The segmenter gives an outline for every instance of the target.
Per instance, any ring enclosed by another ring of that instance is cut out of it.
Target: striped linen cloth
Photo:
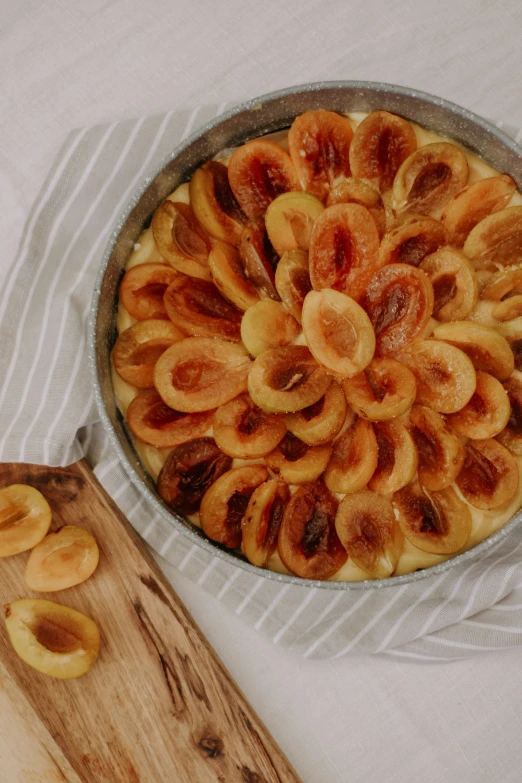
[[[222,111],[225,105],[179,111],[75,131],[68,137],[29,215],[19,253],[13,261],[0,298],[0,462],[21,461],[65,466],[86,455],[99,479],[133,525],[154,550],[276,644],[294,649],[307,658],[328,658],[377,652],[424,662],[461,658],[522,643],[522,526],[500,541],[483,559],[409,585],[365,591],[333,591],[286,585],[249,574],[194,546],[150,508],[123,471],[98,420],[92,394],[86,354],[86,327],[96,272],[113,225],[133,191],[155,165],[196,127]]]

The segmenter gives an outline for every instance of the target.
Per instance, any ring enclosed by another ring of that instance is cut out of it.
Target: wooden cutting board
[[[55,594],[39,595],[85,612],[97,622],[103,639],[100,654],[92,669],[80,679],[64,681],[44,676],[23,663],[11,649],[4,623],[0,621],[0,782],[9,783],[225,783],[296,783],[300,780],[191,619],[134,530],[97,481],[84,460],[66,469],[26,465],[0,465],[0,486],[24,482],[41,490],[53,510],[53,529],[69,523],[91,530],[100,546],[100,563],[94,575],[81,585]],[[28,553],[0,560],[0,605],[25,596],[39,597],[25,586],[23,575]]]

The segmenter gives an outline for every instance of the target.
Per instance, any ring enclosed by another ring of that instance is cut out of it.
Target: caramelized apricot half
[[[300,440],[289,431],[275,449],[264,458],[271,471],[289,484],[302,484],[314,481],[323,473],[329,461],[332,448],[330,443],[311,446]]]
[[[154,367],[158,359],[167,348],[186,337],[176,326],[168,321],[151,319],[139,322],[122,332],[117,339],[112,352],[112,361],[117,372],[127,382],[139,388],[151,388],[154,384]]]
[[[240,341],[240,326],[242,315],[241,311],[223,297],[214,283],[189,277],[184,275],[177,278],[167,289],[164,296],[165,308],[172,323],[187,334],[195,336],[210,337],[218,337],[236,342]]]
[[[510,402],[503,386],[496,378],[484,372],[476,371],[477,386],[470,400],[464,408],[448,417],[448,422],[453,430],[462,436],[474,439],[486,439],[496,436],[507,426],[511,413]]]
[[[372,360],[375,349],[375,335],[368,315],[351,297],[332,289],[323,289],[319,291],[310,291],[304,301],[302,313],[302,325],[307,344],[317,361],[326,367],[331,373],[346,377],[352,377],[362,371]]]
[[[341,431],[346,415],[346,399],[338,383],[332,382],[324,395],[315,403],[297,412],[286,414],[285,423],[289,431],[305,443],[311,445],[316,445],[330,442]]]
[[[303,113],[295,119],[288,133],[288,141],[291,158],[304,190],[323,201],[326,199],[332,187],[340,177],[348,177],[350,173],[349,151],[353,135],[353,131],[347,118],[333,112],[324,110],[316,110]]]
[[[311,231],[315,221],[324,210],[323,204],[311,194],[302,192],[288,192],[280,195],[269,205],[265,217],[266,228],[271,243],[279,256],[290,250],[308,250],[310,242]]]
[[[332,492],[341,493],[349,493],[356,492],[365,487],[375,471],[378,463],[378,447],[376,437],[371,423],[356,417],[352,413],[352,420],[342,434],[335,440],[330,460],[324,474],[324,480],[327,486]]]
[[[382,238],[386,230],[386,212],[381,195],[378,191],[364,180],[355,178],[349,178],[342,181],[331,190],[327,200],[327,207],[337,204],[348,203],[355,203],[364,207],[369,211],[375,222],[378,232],[380,238]]]
[[[26,584],[31,590],[39,592],[51,592],[66,589],[87,580],[94,572],[98,564],[99,558],[99,550],[94,536],[88,531],[82,528],[67,525],[54,532],[49,533],[31,552],[27,562],[24,577]]]
[[[495,321],[502,322],[510,321],[514,319],[522,316],[522,295],[518,293],[517,295],[511,296],[505,300],[493,305],[491,313]]]
[[[191,206],[180,202],[173,202],[167,199],[155,212],[152,221],[151,226],[156,244],[162,256],[177,270],[187,275],[209,281],[210,277],[208,267],[208,255],[213,246],[210,238],[196,218]]]
[[[205,434],[213,422],[214,410],[205,411],[198,413],[189,413],[177,411],[166,405],[155,389],[146,389],[139,393],[131,402],[127,410],[127,423],[133,434],[141,441],[157,448],[171,448]]]
[[[192,413],[209,410],[220,406],[245,391],[251,362],[245,350],[242,346],[216,339],[195,337],[186,339],[172,346],[164,352],[156,364],[154,374],[155,387],[166,405],[177,411]]]
[[[52,514],[49,505],[43,495],[33,487],[22,484],[14,484],[0,489],[0,557],[6,557],[23,552],[37,545],[46,535],[50,527]]]
[[[215,413],[213,434],[217,444],[222,451],[232,457],[242,459],[252,459],[262,457],[272,451],[285,436],[287,429],[283,416],[265,411],[258,407],[252,400],[248,394],[242,394],[219,408]]]
[[[447,234],[442,223],[430,217],[413,215],[407,216],[387,232],[383,237],[380,249],[380,259],[382,265],[393,263],[405,263],[418,267],[425,258],[446,244]]]
[[[517,265],[508,267],[489,276],[481,290],[481,298],[486,300],[501,301],[522,293],[522,265]]]
[[[305,297],[312,287],[309,274],[308,255],[305,251],[294,250],[286,252],[279,261],[275,274],[275,285],[277,292],[290,314],[300,323],[303,303]]]
[[[460,440],[447,425],[443,417],[435,411],[423,405],[415,405],[410,412],[409,417],[411,432],[417,447],[419,458],[418,474],[421,484],[430,490],[440,490],[452,484],[461,470],[464,460],[464,447]]]
[[[379,237],[374,220],[366,208],[354,203],[337,204],[326,209],[315,222],[311,236],[309,254],[309,267],[311,283],[314,289],[332,288],[348,295],[356,301],[360,298],[373,274],[379,266]]]
[[[247,309],[241,321],[241,339],[250,354],[257,357],[266,350],[286,345],[294,340],[300,332],[300,326],[293,316],[289,314],[281,303],[270,300],[263,300],[256,303]]]
[[[60,679],[72,679],[83,675],[91,668],[97,657],[100,646],[100,635],[96,623],[89,617],[71,608],[44,599],[24,598],[5,605],[5,624],[12,646],[19,657],[31,667],[44,674]]]
[[[517,464],[510,451],[493,438],[484,440],[475,440],[467,442],[464,464],[456,482],[459,489],[467,501],[476,508],[488,510],[498,508],[509,502],[514,496],[517,491],[519,483],[519,472]]]
[[[197,219],[210,236],[217,240],[237,246],[245,220],[244,216],[234,196],[229,184],[227,167],[218,161],[209,160],[197,169],[192,176],[189,187],[190,197],[190,203]]]
[[[409,483],[417,471],[418,457],[416,445],[410,433],[401,421],[394,420],[379,422],[374,422],[373,427],[377,442],[378,450],[378,459],[377,466],[372,477],[368,483],[369,489],[382,495],[392,493]]]
[[[238,249],[246,277],[257,290],[266,296],[276,300],[280,299],[275,287],[275,270],[278,260],[277,255],[269,240],[263,216],[258,216],[249,220],[245,225],[241,234]]]
[[[516,183],[509,175],[500,175],[480,180],[469,185],[447,204],[442,220],[448,232],[449,243],[456,247],[462,247],[471,230],[481,221],[489,215],[505,208],[516,190]]]
[[[442,340],[457,347],[469,356],[476,370],[486,372],[501,380],[508,378],[514,368],[514,360],[513,353],[506,339],[500,335],[496,329],[477,323],[469,321],[458,321],[442,324],[436,327],[433,334],[436,339]]]
[[[410,343],[424,331],[431,316],[434,304],[434,295],[432,286],[428,277],[423,271],[408,264],[389,264],[378,271],[371,279],[361,303],[368,314],[376,336],[376,354],[388,354],[393,353]]]
[[[279,533],[278,544],[279,555],[285,566],[292,572],[303,578],[322,580],[330,579],[347,561],[347,554],[338,537],[335,526],[335,520],[337,509],[337,502],[325,486],[321,480],[299,487],[292,496],[285,509]]]
[[[513,206],[502,210],[486,217],[475,226],[468,236],[464,245],[464,253],[476,263],[486,261],[507,266],[519,263],[522,257],[522,206]]]
[[[390,420],[403,414],[411,407],[415,399],[416,391],[416,382],[414,374],[405,366],[398,361],[388,357],[375,357],[364,371],[352,378],[343,380],[343,388],[347,402],[360,417],[372,421]]]
[[[364,490],[347,496],[341,501],[336,515],[335,524],[338,536],[349,557],[372,578],[385,578],[391,576],[395,570],[404,545],[404,535],[395,517],[392,505],[387,499],[369,490]]]
[[[442,413],[453,413],[461,409],[468,403],[476,388],[476,376],[474,367],[470,359],[463,351],[451,344],[437,340],[418,340],[404,348],[395,357],[410,369],[415,376],[417,384],[416,401]]]
[[[295,191],[302,190],[290,156],[282,148],[279,144],[269,140],[255,139],[237,148],[231,157],[228,167],[228,176],[230,185],[236,199],[244,213],[250,218],[266,211],[269,205],[277,196],[288,191]]]
[[[179,278],[179,274],[166,264],[158,263],[148,263],[138,265],[127,271],[122,280],[119,293],[121,302],[132,317],[138,320],[159,319],[168,319],[165,308],[163,298],[168,287],[174,280]]]
[[[423,551],[439,555],[454,554],[464,547],[471,533],[472,519],[469,508],[457,495],[453,488],[449,487],[439,491],[431,491],[415,482],[394,493],[392,501],[398,512],[398,522],[405,536],[414,546]]]
[[[242,549],[246,557],[252,564],[262,568],[267,568],[269,559],[277,548],[278,536],[285,508],[290,498],[290,494],[287,484],[277,479],[270,479],[257,486],[250,498],[247,508],[242,520]]]
[[[280,413],[294,412],[310,406],[319,400],[325,393],[330,384],[331,379],[322,367],[318,365],[307,347],[294,345],[270,349],[257,357],[252,366],[248,379],[248,390],[254,402],[266,411]]]
[[[430,280],[433,288],[434,296],[433,316],[441,321],[455,321],[465,319],[477,304],[478,298],[478,280],[472,265],[464,255],[452,248],[444,248],[424,258],[420,266],[421,270],[426,273]]]
[[[215,246],[209,255],[208,263],[213,282],[224,298],[241,310],[245,310],[259,300],[259,295],[256,289],[246,278],[237,249],[223,242],[217,242]]]
[[[417,149],[417,143],[415,133],[410,124],[403,118],[385,111],[375,111],[368,115],[360,124],[355,133],[350,152],[350,163],[353,176],[365,179],[382,192],[390,190],[397,172],[402,163]]]
[[[393,207],[396,212],[413,212],[439,218],[445,207],[467,184],[469,172],[468,163],[464,152],[454,144],[443,142],[437,142],[422,146],[415,151],[403,162],[398,170],[393,183]]]
[[[218,478],[231,468],[232,462],[230,457],[222,453],[212,438],[208,437],[201,437],[174,448],[170,453],[158,477],[157,485],[158,493],[173,510],[181,514],[191,514],[198,510],[205,492]]]
[[[510,406],[510,415],[507,423],[503,431],[497,436],[497,440],[517,456],[522,456],[522,373],[515,371],[512,375],[503,385],[506,392]]]
[[[268,478],[268,470],[262,465],[252,465],[239,467],[228,471],[222,475],[211,485],[202,498],[200,509],[200,517],[202,528],[208,537],[230,549],[235,549],[240,546],[242,537],[242,521],[254,490]]]

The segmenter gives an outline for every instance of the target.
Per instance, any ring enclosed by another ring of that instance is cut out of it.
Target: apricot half
[[[204,435],[213,422],[214,410],[192,413],[177,411],[166,405],[155,389],[146,389],[139,393],[131,402],[127,410],[127,423],[133,434],[141,441],[157,448],[171,448],[194,438]]]
[[[371,423],[356,417],[352,414],[352,421],[342,433],[334,442],[331,457],[324,475],[325,484],[332,492],[341,493],[352,493],[364,488],[374,473],[378,463],[378,447],[376,437]]]
[[[456,346],[470,358],[476,370],[486,372],[501,380],[508,378],[514,368],[514,360],[513,353],[506,339],[494,328],[470,321],[458,321],[439,325],[433,332],[434,337]]]
[[[192,336],[211,337],[218,337],[236,342],[240,340],[241,311],[223,297],[214,283],[183,275],[178,277],[167,289],[164,296],[164,303],[168,316],[175,326]]]
[[[24,577],[27,586],[32,590],[39,592],[51,592],[65,589],[83,582],[91,576],[97,567],[99,559],[99,552],[96,540],[92,534],[83,528],[68,525],[48,534],[31,552],[27,562]]]
[[[415,133],[410,124],[403,118],[385,111],[374,111],[362,121],[355,132],[350,152],[350,163],[353,176],[368,180],[382,192],[386,192],[392,187],[395,176],[402,163],[415,151],[417,144]]]
[[[424,258],[420,266],[421,270],[426,273],[432,284],[434,295],[433,316],[441,321],[455,321],[465,319],[477,304],[479,294],[477,277],[472,265],[463,254],[451,248],[444,248]]]
[[[254,402],[266,411],[278,413],[294,412],[310,406],[319,400],[325,393],[330,384],[331,379],[320,365],[319,366],[306,346],[289,345],[267,350],[257,357],[253,364],[248,377],[248,390]]]
[[[382,495],[392,493],[400,489],[411,481],[417,469],[418,457],[416,445],[409,431],[401,421],[395,419],[386,421],[374,422],[373,426],[378,448],[378,460],[376,468],[368,484],[369,489]]]
[[[215,246],[209,255],[208,263],[213,282],[224,298],[241,310],[245,310],[259,300],[259,295],[255,287],[247,279],[237,251],[234,247],[223,242],[217,242]]]
[[[167,199],[154,213],[151,225],[155,241],[162,256],[177,270],[187,275],[209,281],[210,275],[208,268],[208,255],[213,246],[210,238],[197,219],[190,205],[179,202],[173,202]]]
[[[447,234],[442,223],[430,217],[413,215],[404,218],[384,235],[380,248],[380,259],[382,265],[393,263],[403,263],[418,267],[425,258],[446,244]]]
[[[449,242],[456,247],[462,247],[471,230],[481,221],[490,214],[505,208],[516,190],[516,183],[509,175],[500,175],[480,180],[466,187],[447,205],[443,215],[442,220],[448,232]]]
[[[279,195],[269,206],[265,216],[266,229],[271,243],[280,257],[289,250],[308,250],[310,242],[311,231],[315,221],[324,210],[324,206],[319,200],[309,193],[297,192],[290,192]]]
[[[241,339],[249,353],[254,356],[258,356],[268,349],[282,346],[292,342],[301,331],[298,323],[293,316],[288,313],[282,303],[271,300],[262,300],[249,307],[244,314],[241,323]]]
[[[192,176],[189,187],[190,195],[190,202],[196,218],[212,238],[237,246],[245,220],[244,216],[233,194],[229,184],[227,167],[220,162],[209,160],[197,169]]]
[[[349,178],[342,181],[331,190],[327,200],[327,206],[344,203],[355,203],[364,207],[369,211],[375,222],[380,239],[386,233],[386,212],[382,198],[378,190],[373,187],[364,180],[355,178]]]
[[[329,461],[332,449],[329,443],[312,446],[305,443],[292,434],[288,432],[275,449],[264,458],[271,471],[289,484],[302,484],[314,481],[323,473]]]
[[[186,337],[182,331],[168,321],[156,319],[140,321],[122,332],[117,339],[112,352],[112,361],[117,372],[127,382],[139,388],[151,388],[154,384],[154,367],[158,359],[167,348]]]
[[[522,206],[512,206],[490,215],[479,222],[471,231],[464,245],[464,253],[476,263],[492,262],[506,266],[520,263],[522,259]]]
[[[421,484],[430,490],[441,490],[453,483],[461,470],[464,460],[464,447],[457,435],[447,426],[443,417],[435,411],[423,405],[415,405],[410,412],[409,417],[411,432],[417,447],[419,459],[418,474]]]
[[[138,265],[127,271],[122,280],[120,287],[120,299],[123,305],[132,317],[138,320],[159,319],[168,319],[163,300],[164,294],[170,284],[180,275],[166,264],[158,263],[147,263]]]
[[[270,558],[277,548],[279,531],[285,508],[290,497],[288,486],[283,482],[277,479],[271,479],[259,485],[251,495],[247,508],[242,520],[242,550],[249,561],[258,567],[266,568]]]
[[[467,405],[459,411],[448,416],[447,420],[453,430],[462,436],[474,439],[485,439],[493,437],[502,432],[508,423],[511,413],[510,401],[502,384],[493,376],[477,370],[476,375],[477,382],[475,391]]]
[[[397,360],[387,357],[375,357],[363,372],[350,379],[343,380],[343,389],[348,403],[360,417],[372,421],[390,420],[405,413],[412,405],[415,399],[416,391],[416,379],[410,369]]]
[[[23,552],[37,545],[45,536],[50,528],[52,515],[50,507],[43,495],[33,487],[22,484],[14,484],[0,489],[0,557],[6,557]]]
[[[259,292],[272,299],[278,300],[279,296],[275,286],[275,271],[278,260],[277,254],[271,244],[266,230],[265,221],[261,214],[250,219],[245,225],[240,237],[238,249],[246,278]]]
[[[457,485],[461,492],[469,503],[476,508],[489,510],[498,508],[511,500],[517,491],[519,483],[519,473],[518,466],[510,451],[493,438],[484,440],[471,440],[467,442],[464,464],[456,480]]]
[[[309,271],[308,255],[305,251],[293,250],[285,253],[281,258],[277,266],[275,274],[275,286],[280,297],[290,314],[300,323],[303,303],[307,294],[312,288]]]
[[[12,646],[19,657],[32,667],[42,673],[60,679],[72,679],[83,675],[90,669],[97,657],[100,646],[100,634],[97,626],[92,619],[73,609],[44,599],[25,598],[14,601],[5,606],[6,626]]]
[[[338,383],[332,382],[324,395],[315,403],[297,412],[285,414],[285,422],[290,432],[307,444],[314,445],[331,442],[341,430],[345,420],[346,412],[346,399]]]
[[[487,300],[500,301],[522,293],[522,265],[514,265],[501,270],[489,276],[481,291],[481,298]]]
[[[255,404],[248,394],[242,394],[217,409],[214,418],[214,437],[217,444],[222,451],[232,457],[242,459],[252,459],[262,457],[272,451],[285,436],[287,429],[283,415],[265,412]]]

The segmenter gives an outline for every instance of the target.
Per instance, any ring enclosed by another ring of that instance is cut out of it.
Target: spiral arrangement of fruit
[[[119,335],[113,350],[115,390],[140,454],[169,507],[200,525],[209,538],[230,549],[240,549],[252,564],[315,579],[349,580],[386,577],[435,564],[487,537],[522,505],[519,477],[522,451],[522,282],[522,199],[513,181],[458,145],[385,111],[345,116],[320,109],[297,116],[287,134],[255,139],[204,164],[158,208],[131,256],[120,290]]]

